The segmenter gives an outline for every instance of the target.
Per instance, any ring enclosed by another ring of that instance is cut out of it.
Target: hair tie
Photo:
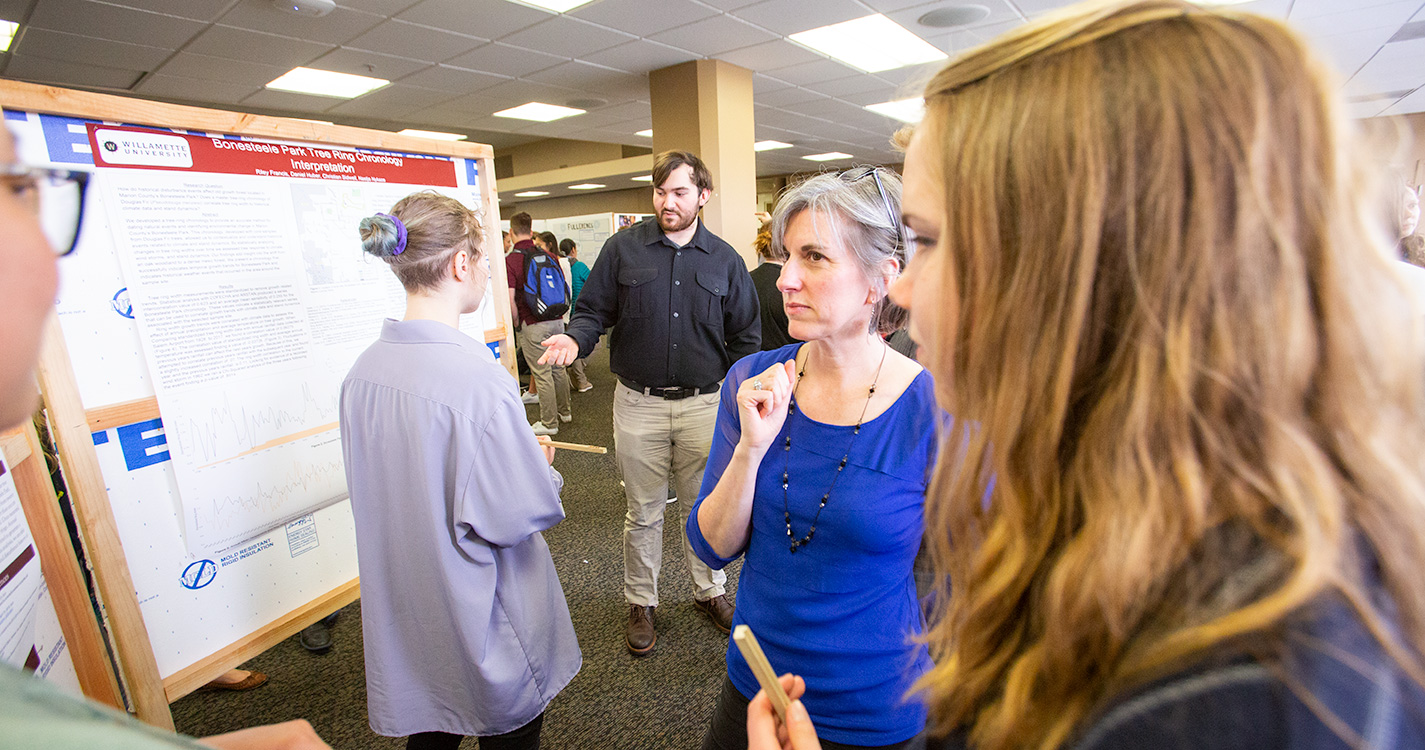
[[[387,218],[392,221],[396,228],[397,232],[397,241],[394,249],[391,254],[394,256],[400,254],[406,249],[408,237],[407,229],[403,222],[397,217],[393,215],[382,213],[377,213],[376,216]]]

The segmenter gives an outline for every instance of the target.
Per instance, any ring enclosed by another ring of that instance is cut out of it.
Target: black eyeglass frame
[[[84,171],[30,166],[17,163],[0,165],[0,177],[11,178],[31,178],[37,183],[42,180],[48,180],[52,182],[73,182],[78,186],[79,192],[75,222],[75,229],[68,246],[61,253],[59,248],[53,248],[58,258],[72,254],[76,248],[85,213],[87,188],[91,173]]]
[[[841,180],[851,183],[858,182],[869,175],[873,178],[895,233],[897,250],[904,246],[904,239],[901,219],[893,209],[887,193],[879,176],[879,172],[882,168],[878,166],[862,166],[842,171],[838,176]]]

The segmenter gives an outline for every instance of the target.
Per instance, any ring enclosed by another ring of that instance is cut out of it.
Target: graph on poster
[[[474,191],[458,189],[455,165],[448,159],[354,156],[342,150],[289,145],[243,151],[215,138],[90,125],[116,247],[167,434],[190,553],[210,555],[346,497],[337,413],[340,382],[358,355],[379,334],[382,318],[401,315],[406,296],[387,266],[362,254],[357,227],[361,218],[382,211],[416,189],[434,186],[475,207]],[[305,173],[278,168],[299,157]],[[344,170],[318,170],[324,158]]]

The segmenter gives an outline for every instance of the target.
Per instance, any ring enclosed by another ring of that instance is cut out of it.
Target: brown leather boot
[[[657,639],[653,618],[654,606],[630,605],[630,611],[626,634],[626,641],[629,651],[636,656],[642,656],[651,652]]]
[[[695,607],[706,614],[723,633],[730,633],[735,609],[733,604],[729,601],[725,595],[719,595],[707,600],[694,600]]]

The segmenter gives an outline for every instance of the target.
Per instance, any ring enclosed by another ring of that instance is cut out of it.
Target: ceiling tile
[[[262,107],[273,110],[289,110],[308,113],[324,112],[345,100],[268,89],[264,89],[244,98],[241,103],[245,106]]]
[[[599,113],[615,116],[629,120],[638,120],[642,127],[634,128],[629,132],[634,132],[651,127],[651,107],[648,102],[636,101],[612,105],[599,109]]]
[[[858,107],[832,98],[819,98],[810,100],[783,105],[779,108],[790,111],[836,122],[843,122],[842,118],[854,115],[858,112],[865,112]]]
[[[225,25],[332,44],[342,44],[383,21],[381,16],[338,6],[330,14],[318,18],[280,11],[269,2],[241,2],[220,18],[219,22]]]
[[[783,107],[787,105],[804,102],[829,99],[827,96],[801,87],[790,87],[763,94],[758,94],[754,97],[757,104],[775,107]]]
[[[854,75],[849,77],[813,84],[808,86],[811,90],[830,96],[840,97],[851,94],[857,94],[875,92],[888,95],[895,88],[883,80],[874,76],[866,75]]]
[[[787,88],[793,84],[774,77],[759,73],[754,73],[753,80],[753,84],[754,94],[760,94]]]
[[[392,84],[352,100],[344,102],[327,110],[331,113],[378,117],[396,120],[400,120],[412,113],[448,100],[452,98],[452,93],[396,84]]]
[[[245,61],[238,61],[180,51],[155,72],[172,77],[189,78],[251,86],[258,88],[286,73],[290,68]]]
[[[755,72],[767,71],[800,63],[818,60],[826,58],[788,41],[778,40],[739,49],[718,55],[719,59],[747,68]]]
[[[1344,9],[1342,4],[1337,0],[1293,0],[1290,18],[1295,24],[1305,20],[1339,13]],[[1349,10],[1364,12],[1370,12],[1379,7],[1395,4],[1398,0],[1356,0],[1349,5]],[[1413,3],[1416,8],[1420,7],[1420,3]]]
[[[894,12],[917,6],[925,5],[924,0],[862,0],[863,3],[868,6],[875,12],[889,15]],[[974,4],[984,4],[979,1]]]
[[[83,0],[48,0],[36,6],[29,20],[30,28],[38,28],[123,42],[142,41],[145,45],[172,50],[179,48],[205,27],[202,22]]]
[[[902,10],[886,14],[890,19],[921,38],[939,47],[944,51],[948,51],[940,42],[953,34],[982,27],[1006,23],[1017,25],[1025,20],[1019,11],[1006,0],[975,0],[974,4],[989,10],[989,14],[985,18],[968,25],[945,28],[924,26],[918,23],[918,19],[930,11],[952,5],[941,0],[918,4]]]
[[[919,65],[909,66],[877,73],[875,76],[896,86],[912,86],[916,89],[921,89],[927,81],[944,67],[947,61],[938,61]]]
[[[856,69],[833,60],[824,58],[768,71],[769,74],[793,84],[802,86],[844,78],[849,74],[857,72]]]
[[[1419,0],[1394,0],[1386,3],[1346,8],[1337,6],[1335,12],[1325,12],[1308,17],[1299,17],[1297,11],[1293,10],[1291,20],[1294,26],[1309,37],[1327,36],[1371,29],[1388,30],[1387,38],[1408,21],[1421,6]]]
[[[399,19],[472,36],[490,39],[497,39],[505,35],[551,18],[554,14],[503,0],[425,0],[396,15]]]
[[[115,0],[111,4],[187,18],[211,23],[231,4],[233,0]]]
[[[379,78],[393,81],[431,66],[428,62],[415,60],[351,48],[339,48],[311,62],[309,66],[317,69]]]
[[[602,0],[568,12],[572,16],[641,37],[646,37],[671,28],[688,24],[707,17],[717,15],[718,11],[687,0],[661,0],[651,3],[646,0]]]
[[[433,28],[397,20],[388,20],[347,43],[348,47],[433,62],[442,62],[485,44],[487,40],[447,32]]]
[[[317,43],[219,25],[215,25],[198,36],[186,47],[185,51],[239,60],[244,60],[275,65],[289,69],[306,63],[333,49],[334,45]]]
[[[636,37],[566,16],[556,16],[526,29],[500,37],[500,41],[525,48],[548,50],[563,56],[578,58],[584,55],[628,42]]]
[[[729,11],[748,6],[760,1],[761,0],[699,0],[704,4],[708,5],[722,11]]]
[[[1413,89],[1425,82],[1425,74],[1420,63],[1425,57],[1425,38],[1386,44],[1369,62],[1364,65],[1352,80],[1358,85],[1372,86],[1377,91]]]
[[[110,68],[75,62],[30,57],[16,52],[11,54],[4,77],[40,83],[110,89],[129,89],[143,75],[143,71]]]
[[[645,73],[698,58],[697,54],[648,40],[637,40],[611,48],[582,56],[583,61],[636,73]]]
[[[446,65],[433,65],[400,79],[400,83],[460,94],[472,93],[509,80],[508,78]]]
[[[479,47],[469,52],[445,61],[448,65],[504,76],[517,77],[561,64],[568,59],[532,50],[509,46],[497,42]]]
[[[583,90],[597,91],[603,88],[633,85],[639,86],[645,94],[647,90],[647,77],[613,70],[577,61],[571,61],[525,76],[525,79],[554,85]]]
[[[169,50],[143,45],[112,41],[36,28],[25,29],[16,47],[17,53],[31,57],[126,70],[151,71],[174,53]]]
[[[1403,98],[1379,114],[1385,115],[1400,115],[1421,112],[1425,112],[1425,86],[1415,90],[1415,92]]]
[[[260,88],[236,83],[155,74],[147,76],[134,90],[138,93],[147,96],[192,102],[236,104],[244,98],[254,93]]]
[[[776,35],[729,16],[714,16],[654,35],[650,39],[707,56],[715,56],[735,49],[777,40]]]
[[[760,3],[735,10],[732,15],[780,35],[787,35],[867,16],[872,14],[867,8],[854,0],[818,0],[814,4],[802,0],[766,0]]]
[[[386,17],[393,16],[418,4],[421,0],[340,0],[340,6],[347,8],[363,11]]]
[[[495,112],[534,101],[551,104],[564,105],[569,99],[580,98],[581,93],[575,90],[523,80],[509,80],[475,93],[455,98],[442,104],[441,108],[467,112],[473,115],[486,116]],[[498,117],[499,122],[506,122],[509,128],[522,121]]]
[[[1316,38],[1310,40],[1316,52],[1324,56],[1329,64],[1344,78],[1351,78],[1385,46],[1385,40],[1390,34],[1390,30],[1369,30]]]
[[[1392,102],[1386,101],[1371,101],[1369,102],[1357,102],[1348,104],[1345,111],[1349,117],[1357,119],[1373,117],[1383,112],[1381,111],[1392,104]],[[1399,114],[1403,113],[1393,109],[1386,114]]]

